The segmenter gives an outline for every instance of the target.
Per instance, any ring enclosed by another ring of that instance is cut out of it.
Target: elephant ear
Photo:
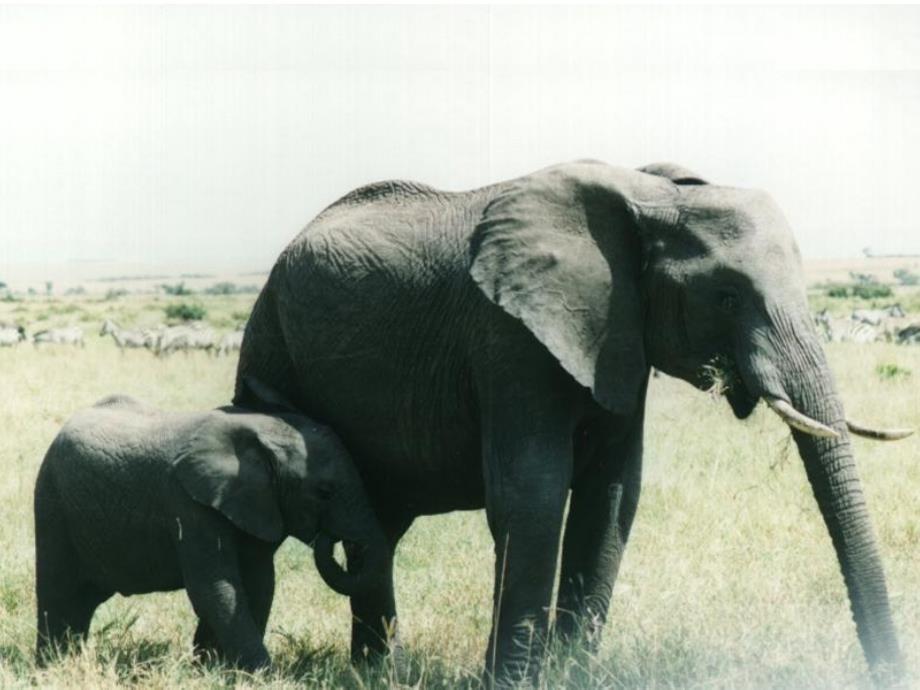
[[[242,415],[213,412],[195,430],[174,461],[174,472],[180,484],[195,501],[215,509],[229,519],[235,526],[251,535],[268,542],[278,542],[284,538],[283,521],[274,485],[279,451],[276,445],[263,438],[258,428],[244,419],[249,415]]]
[[[638,169],[639,171],[671,180],[675,184],[683,186],[706,185],[710,183],[697,174],[682,166],[673,163],[665,162],[660,162],[646,165]]]
[[[677,223],[676,188],[667,180],[598,163],[578,163],[551,168],[512,182],[486,207],[472,237],[470,275],[488,299],[520,320],[579,383],[591,390],[595,399],[613,413],[624,414],[634,413],[648,370],[644,345],[644,314],[639,284],[646,236]]]

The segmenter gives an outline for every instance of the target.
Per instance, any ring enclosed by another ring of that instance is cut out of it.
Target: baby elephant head
[[[238,408],[226,408],[207,413],[196,425],[176,459],[175,470],[178,481],[194,500],[218,510],[240,530],[268,542],[280,542],[287,534],[314,546],[314,558],[319,572],[328,585],[339,593],[352,596],[374,587],[380,574],[385,573],[390,553],[384,533],[371,507],[359,475],[343,445],[331,431],[300,415],[290,413],[264,414]],[[338,540],[350,544],[362,554],[360,572],[346,572],[333,557],[333,546]]]

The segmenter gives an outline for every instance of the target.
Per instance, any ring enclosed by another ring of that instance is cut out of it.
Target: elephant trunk
[[[314,559],[318,572],[326,584],[336,592],[351,597],[366,593],[377,587],[382,576],[387,571],[385,567],[389,557],[389,552],[385,545],[385,541],[377,540],[372,544],[354,544],[355,548],[363,549],[366,555],[362,562],[362,568],[356,572],[346,571],[334,557],[334,545],[338,540],[322,531],[314,542]]]
[[[321,577],[336,592],[349,596],[364,594],[380,586],[387,576],[392,552],[384,531],[373,510],[356,472],[352,483],[355,488],[336,499],[333,508],[322,520],[320,531],[314,543],[314,560]],[[333,556],[334,546],[339,540],[345,544],[348,556],[348,570],[338,563]]]
[[[858,475],[842,407],[826,364],[800,385],[788,388],[793,405],[813,419],[824,420],[827,426],[837,432],[837,437],[822,437],[794,428],[792,433],[805,467],[806,473],[834,546],[845,582],[858,635],[871,670],[877,678],[898,677],[902,671],[902,662],[889,604],[885,577],[862,486]]]
[[[884,572],[854,458],[843,407],[824,354],[813,328],[804,318],[796,320],[774,312],[769,337],[760,341],[758,351],[748,351],[741,374],[750,391],[765,400],[789,424],[819,508],[833,543],[846,586],[859,639],[873,676],[880,681],[899,678],[903,673],[902,661],[890,609]]]
[[[317,537],[313,545],[314,561],[319,573],[328,586],[338,593],[351,597],[356,591],[361,589],[358,574],[349,574],[344,569],[334,558],[334,546],[337,541],[325,532],[321,532]]]

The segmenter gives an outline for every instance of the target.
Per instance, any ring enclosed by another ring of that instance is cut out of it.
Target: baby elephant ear
[[[197,502],[218,510],[238,528],[269,543],[283,540],[283,522],[273,481],[277,460],[274,450],[260,438],[257,430],[243,421],[244,416],[213,412],[196,430],[174,460],[174,472],[185,491]]]
[[[471,240],[471,276],[488,299],[522,322],[580,384],[590,389],[598,402],[617,415],[635,412],[648,371],[645,354],[643,305],[639,286],[645,237],[654,233],[652,226],[673,225],[677,222],[676,190],[670,182],[636,172],[596,163],[577,163],[551,168],[512,182],[487,206]]]

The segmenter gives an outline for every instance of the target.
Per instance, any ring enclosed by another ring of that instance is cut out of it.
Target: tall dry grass
[[[726,405],[667,377],[653,380],[650,396],[643,496],[598,656],[556,654],[542,683],[547,687],[698,688],[867,688],[869,684],[833,551],[785,427],[763,409],[743,424],[733,419]],[[98,610],[86,651],[39,671],[32,662],[34,632],[32,485],[43,452],[68,414],[111,392],[125,392],[169,409],[203,409],[224,403],[230,398],[235,362],[197,353],[159,361],[146,352],[118,353],[110,342],[91,337],[85,351],[20,347],[0,354],[0,687],[219,687],[236,684],[246,687],[393,687],[401,682],[426,687],[477,687],[491,615],[492,546],[481,511],[419,519],[401,544],[396,562],[397,590],[409,676],[400,678],[392,666],[356,672],[347,662],[348,602],[322,586],[306,547],[288,542],[278,554],[278,589],[267,641],[277,663],[273,673],[250,677],[192,663],[189,647],[195,620],[183,592],[113,599]],[[856,450],[888,574],[895,618],[914,683],[920,685],[920,441],[915,437],[895,445],[856,441]],[[829,350],[851,416],[869,421],[920,427],[920,348],[838,346]],[[890,363],[911,374],[892,377],[878,375]]]

